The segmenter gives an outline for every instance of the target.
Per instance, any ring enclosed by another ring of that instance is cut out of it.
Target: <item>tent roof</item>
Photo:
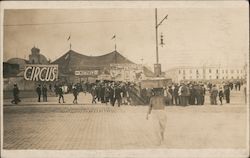
[[[96,69],[109,66],[112,63],[134,63],[129,60],[116,51],[103,55],[99,56],[87,56],[76,52],[72,50],[69,50],[69,51],[59,58],[52,62],[52,64],[58,64],[61,68],[69,70],[86,69]]]

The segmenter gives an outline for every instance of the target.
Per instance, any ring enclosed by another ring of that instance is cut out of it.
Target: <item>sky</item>
[[[155,12],[154,8],[119,8],[91,9],[28,9],[24,10],[20,9],[12,10],[14,9],[5,10],[4,15],[4,23],[3,60],[6,61],[11,58],[15,57],[28,59],[28,55],[31,53],[30,49],[34,46],[38,47],[43,55],[53,61],[66,53],[72,44],[72,50],[85,55],[97,56],[112,52],[116,43],[118,52],[132,61],[139,64],[142,63],[151,67],[156,63],[155,24]],[[248,46],[249,42],[249,24],[247,7],[205,7],[201,8],[197,7],[192,8],[188,7],[176,8],[173,7],[169,8],[158,8],[158,23],[166,14],[168,17],[159,27],[159,37],[163,33],[165,46],[159,46],[159,61],[162,65],[163,71],[174,67],[183,66],[218,65],[225,66],[243,66],[246,62],[249,50]],[[116,39],[110,39],[116,34]],[[66,39],[70,36],[70,40]]]

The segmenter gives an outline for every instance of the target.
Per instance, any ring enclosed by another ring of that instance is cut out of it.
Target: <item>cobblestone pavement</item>
[[[33,100],[24,101],[19,105],[9,105],[5,99],[4,114],[4,130],[3,149],[50,149],[54,150],[89,149],[134,149],[157,148],[245,148],[247,136],[247,106],[245,105],[240,92],[236,92],[232,97],[232,104],[226,104],[222,106],[213,106],[211,105],[182,107],[178,106],[167,106],[166,110],[168,118],[165,136],[166,140],[163,144],[159,145],[157,121],[151,116],[148,121],[145,118],[148,107],[144,106],[130,106],[126,105],[119,107],[113,107],[109,105],[101,104],[92,105],[88,104],[90,101],[90,95],[79,94],[80,104],[75,105],[71,103],[72,95],[65,95],[66,104],[57,104],[57,98],[49,98],[50,103],[32,103]]]

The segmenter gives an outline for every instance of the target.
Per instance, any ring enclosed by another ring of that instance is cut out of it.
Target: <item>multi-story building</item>
[[[170,78],[175,82],[186,81],[208,81],[215,80],[213,81],[232,80],[239,80],[246,79],[246,69],[243,67],[225,67],[207,66],[204,66],[200,67],[179,67],[171,69],[165,72],[165,77]]]

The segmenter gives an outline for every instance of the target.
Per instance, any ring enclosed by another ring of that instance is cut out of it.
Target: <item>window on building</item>
[[[196,70],[196,74],[199,74],[199,72],[200,71]]]
[[[209,71],[210,74],[212,72],[210,68]]]
[[[226,79],[228,79],[228,76],[226,76]]]
[[[183,76],[184,81],[185,80],[185,76]]]
[[[231,79],[234,79],[233,75],[232,77],[231,75]]]
[[[224,79],[224,77],[221,78]]]
[[[179,70],[179,74],[181,74],[181,70]]]
[[[219,73],[218,69],[217,68],[216,73]]]
[[[239,76],[237,76],[237,79],[239,79]]]
[[[212,78],[210,74],[209,79],[211,79]]]
[[[231,73],[234,73],[234,70],[231,70]]]
[[[196,76],[197,80],[199,77],[200,76]]]
[[[216,79],[219,79],[219,76],[216,76]]]
[[[225,70],[226,74],[228,73],[228,70]]]

